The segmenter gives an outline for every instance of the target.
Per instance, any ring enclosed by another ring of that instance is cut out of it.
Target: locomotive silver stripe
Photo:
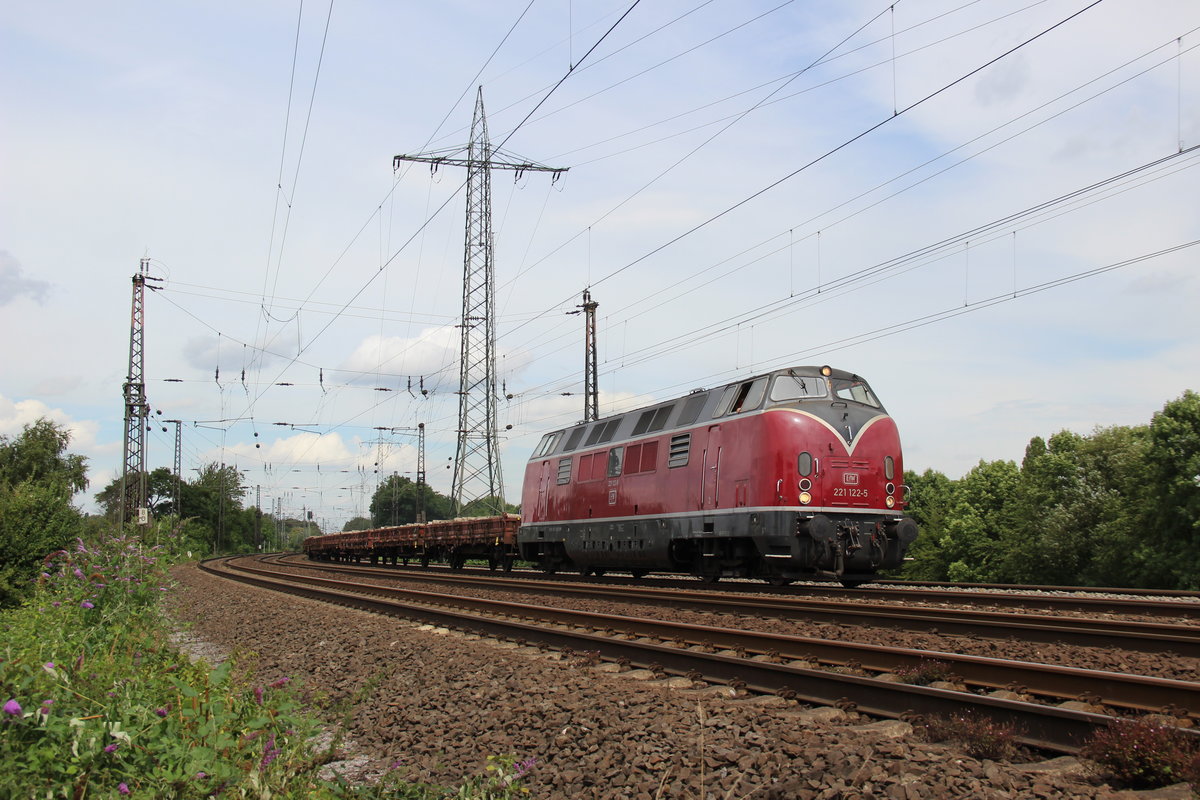
[[[904,517],[893,509],[868,508],[843,506],[827,507],[799,506],[769,506],[765,507],[744,507],[713,509],[655,514],[642,514],[635,516],[607,517],[596,517],[566,520],[551,520],[535,522],[522,521],[522,526],[564,525],[646,521],[675,518],[716,516],[721,514],[738,513],[788,512],[801,513],[841,513],[872,514],[899,519]]]

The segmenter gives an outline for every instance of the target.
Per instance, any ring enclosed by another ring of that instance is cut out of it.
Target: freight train
[[[538,565],[547,572],[571,570],[599,575],[612,571],[641,576],[651,572],[689,573],[709,583],[724,577],[760,578],[779,585],[805,578],[833,578],[851,587],[872,580],[879,570],[900,567],[918,526],[902,513],[906,504],[901,447],[896,425],[865,380],[850,372],[816,366],[786,368],[543,435],[525,467],[520,518],[497,517],[484,529],[479,521],[459,520],[313,537],[303,543],[311,559],[388,561],[443,558],[456,567],[475,557],[509,569],[515,557]]]

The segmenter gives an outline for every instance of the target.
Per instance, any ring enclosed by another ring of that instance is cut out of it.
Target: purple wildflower
[[[83,542],[82,539],[77,537],[77,552],[82,553],[89,552],[88,551]],[[61,552],[65,554],[65,551],[59,551]]]
[[[43,701],[42,706],[49,708],[54,702],[54,700],[52,699],[48,699]]]
[[[109,753],[115,752],[119,747],[119,743],[115,743],[108,745],[104,748],[104,752]]]
[[[122,795],[127,795],[131,794],[131,790],[129,788],[126,783],[122,782],[118,784],[118,792]]]
[[[55,667],[54,662],[47,662],[43,665],[43,669],[48,672],[54,671]]]
[[[203,771],[200,771],[196,773],[195,778],[198,779],[202,779],[207,777],[207,773]]]
[[[155,710],[155,713],[158,717],[163,718],[167,717],[169,712],[167,708],[163,707],[164,708],[159,708]]]
[[[61,606],[61,602],[59,601],[53,601],[52,604],[53,607],[57,608]]]
[[[81,602],[80,607],[86,609],[92,609],[95,607],[94,604],[89,601],[85,600],[86,601]]]
[[[281,750],[275,747],[275,737],[273,733],[264,744],[264,753],[260,765],[260,771],[264,771],[276,758],[280,754]]]
[[[22,708],[18,702],[14,699],[10,699],[3,707],[4,714],[5,713],[12,716],[20,716],[22,713]]]
[[[514,779],[520,779],[529,773],[537,762],[537,757],[530,757],[516,764],[515,769]]]
[[[290,679],[289,677],[283,677],[271,683],[268,688],[277,689],[275,688],[280,688],[289,683]]]
[[[263,703],[263,699],[264,691],[262,687],[256,686],[254,690],[254,694],[255,698],[257,704],[261,706]]]
[[[84,574],[80,568],[76,567],[74,570],[74,574],[76,578],[82,579],[84,576]]]

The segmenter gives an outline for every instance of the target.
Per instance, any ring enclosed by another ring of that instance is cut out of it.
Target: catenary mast
[[[123,388],[125,411],[125,431],[123,449],[123,465],[120,496],[119,523],[122,528],[127,520],[135,519],[141,524],[145,522],[142,511],[146,506],[147,493],[146,476],[146,430],[150,411],[145,392],[144,373],[144,303],[147,281],[159,280],[148,275],[149,259],[144,257],[140,262],[139,269],[132,279],[133,285],[130,338],[127,376]]]

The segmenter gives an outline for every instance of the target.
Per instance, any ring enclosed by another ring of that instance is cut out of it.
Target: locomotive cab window
[[[787,403],[805,399],[826,397],[829,393],[824,378],[815,376],[781,375],[776,378],[770,392],[769,398],[772,403]]]
[[[531,458],[537,458],[553,451],[561,437],[563,432],[560,431],[544,435]]]
[[[878,408],[880,404],[866,383],[860,379],[846,379],[832,378],[834,395],[843,400],[847,400]]]
[[[727,387],[717,408],[714,417],[726,414],[735,414],[753,410],[761,404],[769,378],[765,376],[737,385]]]

